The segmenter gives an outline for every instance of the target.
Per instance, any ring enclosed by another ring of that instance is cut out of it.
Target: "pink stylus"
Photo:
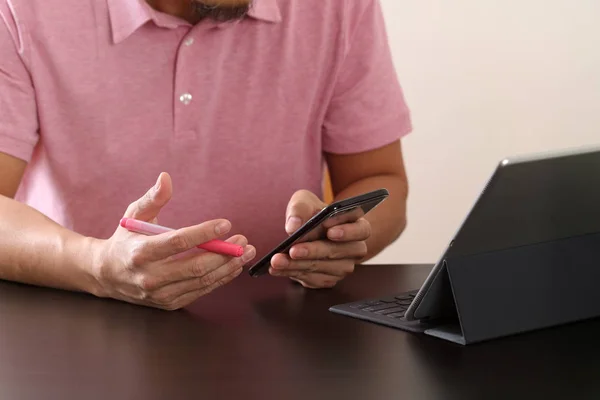
[[[129,218],[122,218],[119,225],[130,231],[146,235],[156,235],[173,231],[174,229],[169,228]],[[242,246],[237,245],[219,240],[213,240],[197,246],[199,248],[214,253],[236,257],[240,257],[244,254],[244,250]]]

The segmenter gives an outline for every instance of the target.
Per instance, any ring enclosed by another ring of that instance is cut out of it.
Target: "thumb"
[[[161,210],[170,200],[173,192],[171,179],[168,173],[161,173],[157,180],[156,184],[150,189],[138,200],[130,204],[123,217],[136,219],[148,222],[152,222],[156,220]]]
[[[295,193],[292,197],[288,205],[286,213],[286,222],[285,229],[288,234],[292,234],[317,213],[321,210],[324,204],[317,196],[310,192],[305,190],[302,190]]]

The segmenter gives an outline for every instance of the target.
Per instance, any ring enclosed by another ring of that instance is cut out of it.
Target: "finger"
[[[219,255],[219,254],[199,248],[200,247],[196,247],[186,252],[176,255],[169,258],[168,260],[177,260],[187,258],[194,255],[203,254],[210,254]],[[248,245],[248,241],[247,238],[241,235],[235,235],[225,240],[225,242],[235,244],[244,247]],[[220,255],[225,259],[232,257],[225,255]]]
[[[241,266],[243,266],[253,259],[256,255],[256,249],[252,246],[245,246],[243,256],[238,258],[234,258],[213,253],[205,253],[191,256],[180,260],[170,262],[161,267],[162,271],[151,272],[154,275],[162,273],[161,280],[167,284],[197,278],[202,278],[213,273],[226,264],[234,262]]]
[[[289,252],[290,258],[294,260],[316,260],[349,259],[360,259],[366,256],[367,252],[367,246],[365,242],[361,241],[342,243],[336,243],[329,241],[315,241],[313,242],[298,244],[292,247]]]
[[[319,289],[332,288],[336,286],[342,279],[342,278],[332,276],[323,274],[315,273],[304,273],[297,276],[299,277],[290,277],[290,279],[300,284],[304,287],[310,289]]]
[[[353,260],[292,260],[287,256],[283,254],[278,254],[272,258],[270,271],[273,276],[295,276],[299,273],[321,273],[334,276],[344,277],[354,272],[355,264]]]
[[[335,241],[351,242],[354,241],[365,241],[370,237],[372,232],[371,225],[366,219],[362,218],[354,223],[346,224],[338,226],[328,229],[327,234],[328,239]]]
[[[150,261],[155,261],[162,260],[193,249],[199,245],[217,239],[231,230],[231,223],[223,219],[206,222],[198,225],[183,228],[166,233],[154,236],[145,237],[143,243],[141,251],[146,251]]]
[[[172,195],[172,184],[170,176],[166,173],[161,173],[154,187],[150,189],[139,199],[131,204],[125,212],[124,217],[137,219],[144,221],[151,222],[156,220],[161,210],[169,201]]]
[[[170,310],[177,310],[185,307],[191,304],[200,298],[208,294],[229,283],[239,276],[243,272],[243,268],[239,268],[225,276],[220,280],[207,287],[200,289],[196,289],[181,295],[174,300],[165,307],[164,305],[158,307]]]
[[[154,291],[151,296],[153,301],[163,305],[172,303],[178,298],[184,294],[208,288],[232,274],[236,271],[243,268],[243,262],[239,259],[234,259],[224,264],[223,264],[202,276],[190,279],[184,280],[169,284]]]
[[[292,197],[288,205],[286,212],[286,222],[285,229],[288,234],[292,234],[324,207],[325,205],[317,196],[310,192],[305,190],[301,190],[296,192]]]
[[[341,225],[348,223],[352,223],[357,221],[361,218],[365,216],[364,210],[360,207],[357,207],[350,210],[336,214],[326,220],[322,225],[326,228],[330,228],[334,226]]]

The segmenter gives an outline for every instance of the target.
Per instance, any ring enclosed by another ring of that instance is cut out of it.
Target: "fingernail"
[[[336,229],[331,229],[329,232],[329,237],[332,239],[341,239],[344,235],[344,231],[341,229],[340,229],[334,228]]]
[[[285,228],[287,233],[293,233],[300,228],[302,224],[302,220],[300,218],[291,216],[293,217],[289,217],[286,223],[286,227]]]
[[[304,258],[308,256],[308,250],[304,248],[298,248],[294,250],[294,255],[299,258]]]
[[[160,188],[161,184],[161,180],[160,175],[156,182],[154,188],[157,192]]]
[[[233,243],[239,245],[244,246],[248,243],[247,242],[244,238],[245,237],[239,236],[241,237],[236,237]]]
[[[272,265],[274,269],[283,269],[289,267],[290,263],[288,259],[286,258],[281,258],[277,263],[277,265]]]
[[[256,251],[252,246],[242,257],[242,261],[244,262],[248,262],[254,259],[256,255]]]
[[[215,229],[215,232],[219,235],[226,233],[231,229],[231,224],[227,221],[223,221],[218,224]]]

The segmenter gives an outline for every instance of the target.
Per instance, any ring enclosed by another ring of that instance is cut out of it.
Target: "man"
[[[288,254],[273,257],[270,272],[273,276],[294,279],[309,288],[328,288],[353,272],[355,263],[374,256],[398,237],[404,229],[407,185],[399,139],[410,131],[409,114],[393,68],[380,6],[377,0],[93,0],[0,0],[0,242],[0,279],[76,291],[169,310],[181,308],[236,278],[250,261],[270,249],[324,206],[320,198],[324,161],[329,168],[334,193],[339,200],[385,186],[391,193],[389,200],[358,222],[331,228],[322,240],[296,245]],[[179,229],[153,237],[131,233],[117,226],[122,215],[156,223],[160,212],[160,224]],[[187,251],[218,237],[245,246],[245,256],[237,258]]]

